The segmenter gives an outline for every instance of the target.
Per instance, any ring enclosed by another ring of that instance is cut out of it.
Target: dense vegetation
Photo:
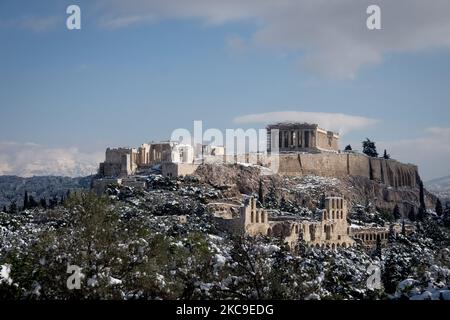
[[[410,237],[400,235],[379,252],[364,252],[360,247],[336,251],[325,249],[313,249],[302,246],[298,255],[294,255],[276,239],[262,238],[233,238],[216,230],[203,206],[199,204],[184,209],[183,213],[188,213],[188,223],[181,223],[177,214],[158,214],[142,208],[144,204],[135,200],[132,190],[127,189],[128,196],[99,197],[91,193],[72,194],[63,204],[51,209],[36,208],[15,213],[0,213],[0,299],[227,299],[355,299],[392,298],[431,295],[435,298],[448,297],[449,261],[449,237],[442,218],[431,216],[417,223],[418,231]],[[380,267],[383,287],[379,289],[368,288],[367,280],[371,274],[368,270],[369,265]],[[69,289],[66,282],[74,274],[66,272],[71,264],[81,268],[80,289]],[[175,213],[182,204],[172,203],[172,209]],[[161,206],[153,209],[161,211]]]

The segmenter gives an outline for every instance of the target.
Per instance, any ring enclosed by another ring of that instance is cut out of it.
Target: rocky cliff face
[[[416,213],[420,205],[420,192],[418,183],[420,179],[414,165],[402,165],[396,161],[388,161],[373,162],[379,166],[380,170],[372,169],[374,173],[367,172],[366,176],[361,175],[335,174],[337,175],[324,174],[326,170],[319,166],[313,171],[303,171],[299,174],[285,174],[262,175],[261,167],[255,166],[229,165],[203,165],[199,167],[196,173],[200,181],[226,190],[227,196],[233,197],[237,199],[243,194],[262,194],[266,202],[272,202],[279,204],[284,201],[290,203],[294,206],[315,208],[320,205],[320,199],[325,195],[342,195],[353,205],[366,205],[370,204],[374,207],[379,209],[392,210],[397,204],[402,213],[407,215],[413,207]],[[425,203],[428,208],[434,208],[436,197],[430,193],[425,191]],[[379,174],[381,170],[384,165],[385,180]],[[386,180],[395,185],[385,184]],[[403,185],[408,183],[412,186]]]
[[[382,184],[388,185],[394,187],[409,187],[414,188],[419,185],[420,179],[417,166],[410,164],[405,164],[395,160],[369,157],[363,154],[342,153],[342,154],[323,153],[321,154],[294,154],[280,155],[279,166],[279,173],[289,175],[314,175],[332,177],[344,177],[353,176],[364,177]]]

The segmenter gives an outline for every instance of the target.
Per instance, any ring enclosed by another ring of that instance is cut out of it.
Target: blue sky
[[[427,1],[414,1],[413,8],[401,1],[394,7],[382,6],[383,30],[368,32],[362,22],[359,30],[345,22],[354,16],[355,25],[366,18],[363,6],[355,1],[342,1],[349,11],[336,6],[334,23],[324,13],[326,5],[312,5],[310,1],[297,1],[300,7],[286,0],[273,10],[274,2],[263,1],[260,9],[252,0],[247,7],[234,0],[225,6],[201,1],[130,1],[128,7],[117,1],[4,1],[0,5],[0,174],[27,174],[45,163],[53,151],[71,150],[69,158],[63,157],[63,170],[77,165],[78,160],[84,164],[94,163],[100,158],[106,146],[137,145],[150,140],[167,139],[175,128],[191,128],[193,120],[203,120],[205,128],[263,127],[265,123],[237,121],[240,116],[289,111],[322,113],[324,123],[344,132],[341,147],[350,142],[357,148],[362,139],[370,137],[397,159],[418,164],[425,180],[450,174],[448,163],[450,130],[450,43],[440,32],[450,30],[448,18],[437,16],[444,8],[425,9]],[[78,3],[82,12],[82,30],[70,31],[65,28],[66,6]],[[368,119],[356,128],[332,119],[335,113]],[[425,11],[415,26],[404,30],[405,17],[393,15],[410,10],[412,16]],[[298,10],[303,22],[300,26],[289,5]],[[36,158],[33,168],[26,165],[28,157]],[[328,24],[334,24],[337,30],[327,34]],[[317,19],[303,20],[312,13],[317,13]],[[25,154],[31,145],[32,155]],[[283,29],[290,18],[289,29]]]

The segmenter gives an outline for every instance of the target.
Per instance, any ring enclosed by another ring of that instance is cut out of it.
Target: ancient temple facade
[[[267,134],[267,149],[268,153],[277,152],[283,153],[296,152],[308,152],[312,153],[325,152],[339,152],[339,134],[334,132],[325,130],[321,128],[316,124],[302,123],[292,122],[294,123],[283,122],[266,126]]]

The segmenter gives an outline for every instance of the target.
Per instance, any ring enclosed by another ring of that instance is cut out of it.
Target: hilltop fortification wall
[[[406,187],[415,188],[419,186],[420,178],[417,165],[407,164],[391,159],[377,158],[369,157],[363,154],[355,153],[325,153],[297,153],[281,154],[277,155],[279,162],[278,173],[284,175],[300,176],[305,175],[312,175],[334,177],[342,177],[355,176],[364,177],[376,182],[394,187]],[[205,158],[203,163],[246,163],[257,164],[269,167],[276,162],[275,155],[255,154],[236,155],[227,155]]]
[[[317,154],[281,154],[279,164],[279,173],[287,175],[314,175],[334,177],[355,176],[362,176],[381,183],[395,187],[417,187],[420,180],[417,166],[410,164],[405,164],[392,159],[374,158],[361,154],[343,153],[339,154],[327,153],[321,153]]]

